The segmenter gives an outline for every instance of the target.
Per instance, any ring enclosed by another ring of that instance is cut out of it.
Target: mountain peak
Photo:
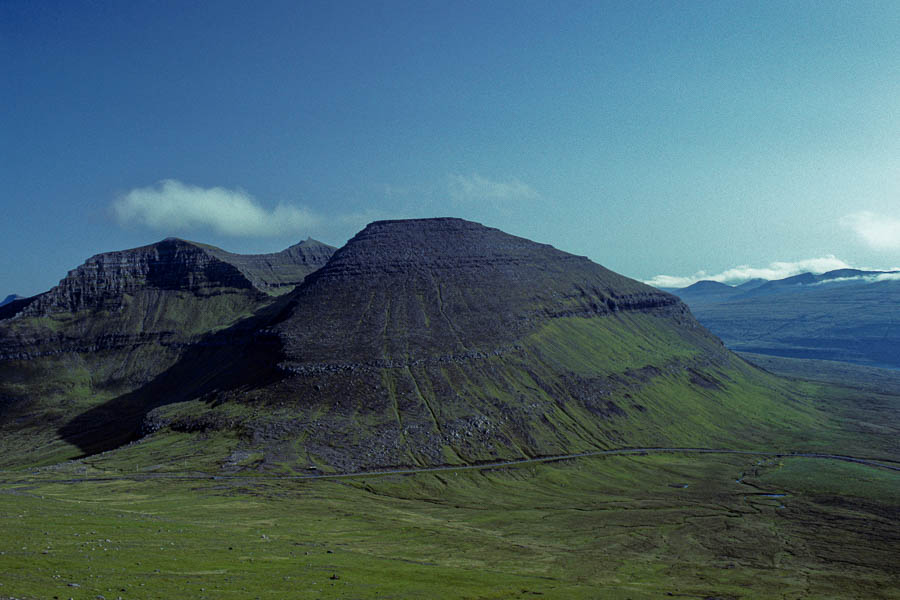
[[[363,361],[402,356],[410,357],[494,348],[509,342],[554,316],[591,316],[624,310],[683,307],[677,298],[612,272],[584,258],[476,223],[454,218],[377,221],[365,227],[296,290],[294,311],[277,327],[291,360],[342,360],[352,355]],[[328,332],[356,331],[350,338]]]
[[[202,295],[214,294],[221,289],[242,290],[258,293],[278,294],[291,290],[309,274],[324,265],[335,249],[319,242],[301,242],[278,253],[254,255],[234,254],[213,246],[172,236],[151,244],[126,250],[101,253],[91,257],[67,274],[56,287],[38,297],[24,309],[31,316],[89,309],[121,306],[124,296],[147,290],[178,291]]]
[[[719,290],[723,291],[735,289],[731,286],[717,281],[709,280],[701,280],[683,289],[683,291],[687,291],[691,290],[698,291],[708,291]]]

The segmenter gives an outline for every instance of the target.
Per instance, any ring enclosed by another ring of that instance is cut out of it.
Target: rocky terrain
[[[285,293],[302,283],[305,277],[325,264],[335,251],[334,247],[309,238],[278,253],[251,255],[233,254],[211,246],[203,246],[211,255],[235,267],[257,288],[271,294]]]

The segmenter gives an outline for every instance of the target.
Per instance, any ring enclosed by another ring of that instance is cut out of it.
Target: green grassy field
[[[791,358],[741,352],[737,353],[750,362],[771,372],[779,375],[849,387],[861,390],[900,396],[900,370],[863,366],[839,361]]]
[[[900,577],[895,568],[900,541],[900,473],[826,460],[677,454],[673,455],[591,458],[499,469],[304,481],[258,478],[59,483],[51,480],[99,473],[78,473],[82,464],[30,475],[28,482],[0,485],[0,597],[39,598],[423,598],[899,598]]]

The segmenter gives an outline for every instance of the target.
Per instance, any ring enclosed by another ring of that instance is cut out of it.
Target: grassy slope
[[[198,422],[223,424],[203,435],[223,441],[210,446],[204,464],[215,471],[234,452],[262,455],[259,462],[270,472],[305,470],[310,464],[347,470],[391,464],[455,464],[633,446],[722,447],[768,450],[792,450],[853,449],[852,439],[842,443],[841,428],[820,410],[817,385],[780,379],[759,371],[725,351],[701,329],[688,333],[664,319],[638,313],[598,319],[557,318],[521,342],[518,351],[460,364],[425,365],[383,370],[378,384],[384,393],[381,403],[318,404],[305,394],[285,394],[269,401],[247,402],[254,395],[238,390],[229,402],[193,401],[175,403],[153,413],[183,425],[174,429],[198,431]],[[103,414],[96,406],[110,400],[110,394],[90,382],[103,360],[93,366],[45,363],[47,389],[40,392],[51,419],[40,419],[8,440],[4,464],[45,464],[81,455],[80,449],[55,439],[47,424],[60,425],[77,412]],[[399,450],[394,455],[357,466],[333,462],[335,456],[376,452],[393,443]],[[151,438],[161,457],[153,460],[177,470],[182,452],[162,457],[172,431],[166,428]],[[164,386],[148,389],[149,396],[166,393]],[[178,372],[171,378],[175,384],[187,375]]]
[[[73,597],[344,598],[658,598],[667,594],[697,598],[899,598],[900,582],[894,564],[900,532],[899,474],[828,461],[710,456],[607,457],[494,470],[304,482],[266,479],[259,474],[307,464],[305,431],[289,444],[263,437],[256,446],[238,429],[182,432],[165,429],[138,444],[54,468],[0,474],[0,523],[0,594],[29,598]],[[721,351],[705,333],[660,326],[650,315],[622,314],[610,319],[556,319],[526,339],[518,352],[486,359],[468,371],[456,366],[388,370],[383,382],[396,400],[420,403],[410,414],[447,423],[473,410],[500,423],[504,404],[523,400],[555,411],[553,424],[506,419],[503,433],[513,445],[480,451],[459,442],[443,448],[445,462],[609,446],[665,445],[818,450],[899,460],[900,400],[889,394],[772,377]],[[64,418],[106,399],[91,377],[101,366],[80,365],[77,357],[63,356],[45,362],[40,397]],[[215,406],[195,400],[161,408],[167,416],[193,418],[211,414],[245,423],[276,425],[298,416],[321,417],[325,408],[299,404],[273,408],[228,402]],[[168,471],[222,473],[223,469],[251,474],[251,480],[123,481],[60,484],[49,479]],[[75,454],[48,435],[47,439],[1,438],[6,460],[19,464],[47,463]],[[397,418],[390,403],[379,413],[356,408],[346,418],[348,437],[334,436],[333,443],[354,445],[353,435]],[[587,399],[572,397],[559,404],[559,373],[586,380],[609,394]],[[458,405],[426,407],[424,399],[449,386],[465,400]],[[154,357],[137,355],[129,372]]]
[[[892,558],[900,538],[896,496],[900,475],[849,465],[798,459],[775,462],[749,457],[648,456],[597,458],[507,469],[406,476],[368,477],[342,481],[124,481],[103,483],[2,485],[0,503],[5,535],[0,543],[0,593],[26,598],[163,597],[224,598],[660,598],[668,594],[691,598],[900,598],[900,583]],[[764,493],[785,493],[785,497],[765,497]],[[747,483],[735,483],[742,473]]]

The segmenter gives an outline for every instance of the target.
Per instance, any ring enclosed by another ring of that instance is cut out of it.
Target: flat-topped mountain
[[[748,390],[768,384],[767,376],[737,359],[692,318],[686,306],[675,297],[612,272],[584,258],[458,218],[374,222],[359,233],[289,296],[287,305],[255,341],[279,348],[278,380],[264,386],[244,385],[216,396],[217,410],[196,412],[188,421],[171,406],[152,412],[152,422],[182,429],[188,422],[222,423],[231,405],[256,406],[255,440],[264,441],[272,455],[347,471],[397,465],[457,463],[558,453],[650,441],[663,445],[693,438],[696,427],[716,436],[748,408]],[[771,416],[795,409],[777,392],[761,403],[773,406]]]
[[[521,337],[548,318],[603,315],[630,310],[662,310],[681,315],[686,309],[675,297],[607,270],[590,260],[468,221],[446,218],[438,219],[374,222],[354,237],[295,293],[291,314],[276,328],[289,358],[301,361],[412,360],[428,356],[482,349],[492,350]]]
[[[584,451],[613,446],[751,444],[761,430],[800,426],[816,416],[774,378],[740,360],[697,322],[678,298],[612,272],[582,257],[461,219],[424,219],[372,222],[287,295],[266,295],[261,288],[276,281],[275,259],[236,260],[197,244],[171,239],[130,256],[96,259],[70,277],[72,284],[54,292],[60,306],[80,307],[88,297],[102,297],[101,309],[0,320],[0,343],[17,342],[20,348],[53,348],[53,353],[24,352],[0,362],[0,395],[8,398],[3,440],[22,440],[21,431],[41,431],[45,460],[109,450],[140,437],[155,441],[158,449],[187,435],[224,468],[320,468],[346,471],[408,465],[456,464]],[[121,297],[130,319],[142,318],[140,336],[103,344],[91,333],[116,321],[113,297]],[[148,299],[166,297],[166,305],[191,309],[159,311]],[[6,323],[32,323],[29,338]],[[181,323],[192,333],[168,333],[168,323]],[[310,246],[310,253],[293,253],[321,258],[327,252]],[[234,457],[258,456],[251,466]]]

